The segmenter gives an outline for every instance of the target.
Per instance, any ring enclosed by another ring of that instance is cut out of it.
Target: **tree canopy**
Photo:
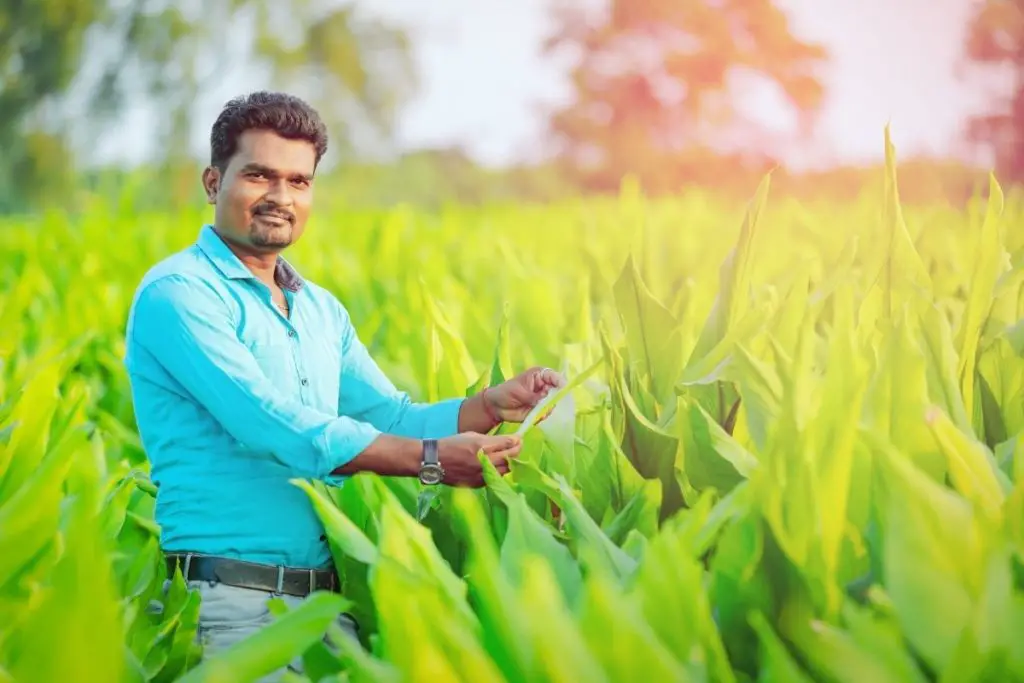
[[[575,173],[592,189],[615,189],[625,173],[636,175],[647,189],[674,191],[713,157],[722,158],[721,150],[709,151],[725,130],[744,126],[729,92],[731,78],[742,73],[773,82],[798,112],[803,126],[811,123],[825,91],[816,69],[828,59],[825,47],[796,37],[785,13],[770,0],[611,0],[603,13],[591,14],[577,3],[562,5],[557,11],[558,29],[546,46],[550,54],[567,49],[576,61],[571,73],[573,96],[569,104],[551,115],[550,130]]]
[[[1003,180],[1017,182],[1024,181],[1024,0],[980,0],[967,30],[965,56],[977,65],[1000,71],[1009,85],[994,97],[988,112],[968,120],[967,139],[986,146],[994,152],[996,174]]]
[[[417,85],[407,37],[401,29],[364,17],[353,3],[340,7],[325,0],[294,0],[286,5],[265,0],[16,0],[0,4],[0,148],[5,152],[0,163],[0,208],[50,201],[70,184],[78,163],[86,160],[100,133],[115,129],[129,110],[143,103],[160,113],[158,126],[144,135],[155,142],[158,158],[149,161],[173,167],[187,155],[197,96],[235,67],[266,76],[257,89],[280,87],[305,97],[321,110],[332,132],[332,151],[343,151],[357,141],[387,140],[397,111]]]

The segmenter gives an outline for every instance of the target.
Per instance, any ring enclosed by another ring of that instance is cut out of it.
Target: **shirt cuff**
[[[371,425],[353,420],[339,420],[331,424],[318,438],[318,445],[326,455],[324,459],[324,469],[318,478],[331,485],[338,486],[350,477],[346,475],[334,475],[333,472],[347,464],[368,447],[382,432]]]
[[[421,411],[423,439],[438,439],[456,435],[458,431],[459,416],[462,406],[466,399],[462,398],[444,400],[427,405],[414,406],[414,410]]]
[[[458,434],[459,415],[466,398],[453,398],[426,404],[410,404],[401,422],[391,433],[412,438],[425,439],[439,439]],[[324,436],[327,440],[327,452],[342,454],[338,460],[332,464],[321,479],[330,486],[341,486],[351,475],[334,475],[329,473],[347,463],[368,446],[382,432],[364,423],[359,423],[359,429],[339,432],[334,443],[330,429]]]

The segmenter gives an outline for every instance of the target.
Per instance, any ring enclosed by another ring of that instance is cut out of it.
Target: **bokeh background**
[[[982,186],[990,169],[1006,184],[1024,177],[1024,2],[1020,0],[378,0],[0,0],[0,212],[73,211],[93,194],[131,191],[152,210],[202,200],[198,172],[206,161],[208,129],[224,101],[242,92],[270,88],[287,90],[313,101],[328,121],[333,140],[324,171],[331,200],[366,206],[548,200],[575,194],[617,192],[624,174],[633,174],[650,194],[678,193],[697,186],[746,198],[765,169],[774,168],[773,193],[842,200],[870,190],[880,181],[884,126],[889,122],[899,156],[904,201],[961,201]]]

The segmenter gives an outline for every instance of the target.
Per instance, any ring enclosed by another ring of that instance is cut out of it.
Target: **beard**
[[[258,247],[281,248],[289,246],[292,242],[293,234],[293,220],[289,217],[269,211],[263,211],[255,214],[250,225],[250,240],[253,245]]]

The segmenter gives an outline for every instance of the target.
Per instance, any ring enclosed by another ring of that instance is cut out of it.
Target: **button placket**
[[[298,376],[300,387],[299,391],[302,402],[306,405],[310,405],[310,400],[308,388],[310,383],[304,367],[301,351],[298,341],[298,334],[292,325],[289,330],[288,335],[293,341],[291,352],[292,352],[294,366]]]

